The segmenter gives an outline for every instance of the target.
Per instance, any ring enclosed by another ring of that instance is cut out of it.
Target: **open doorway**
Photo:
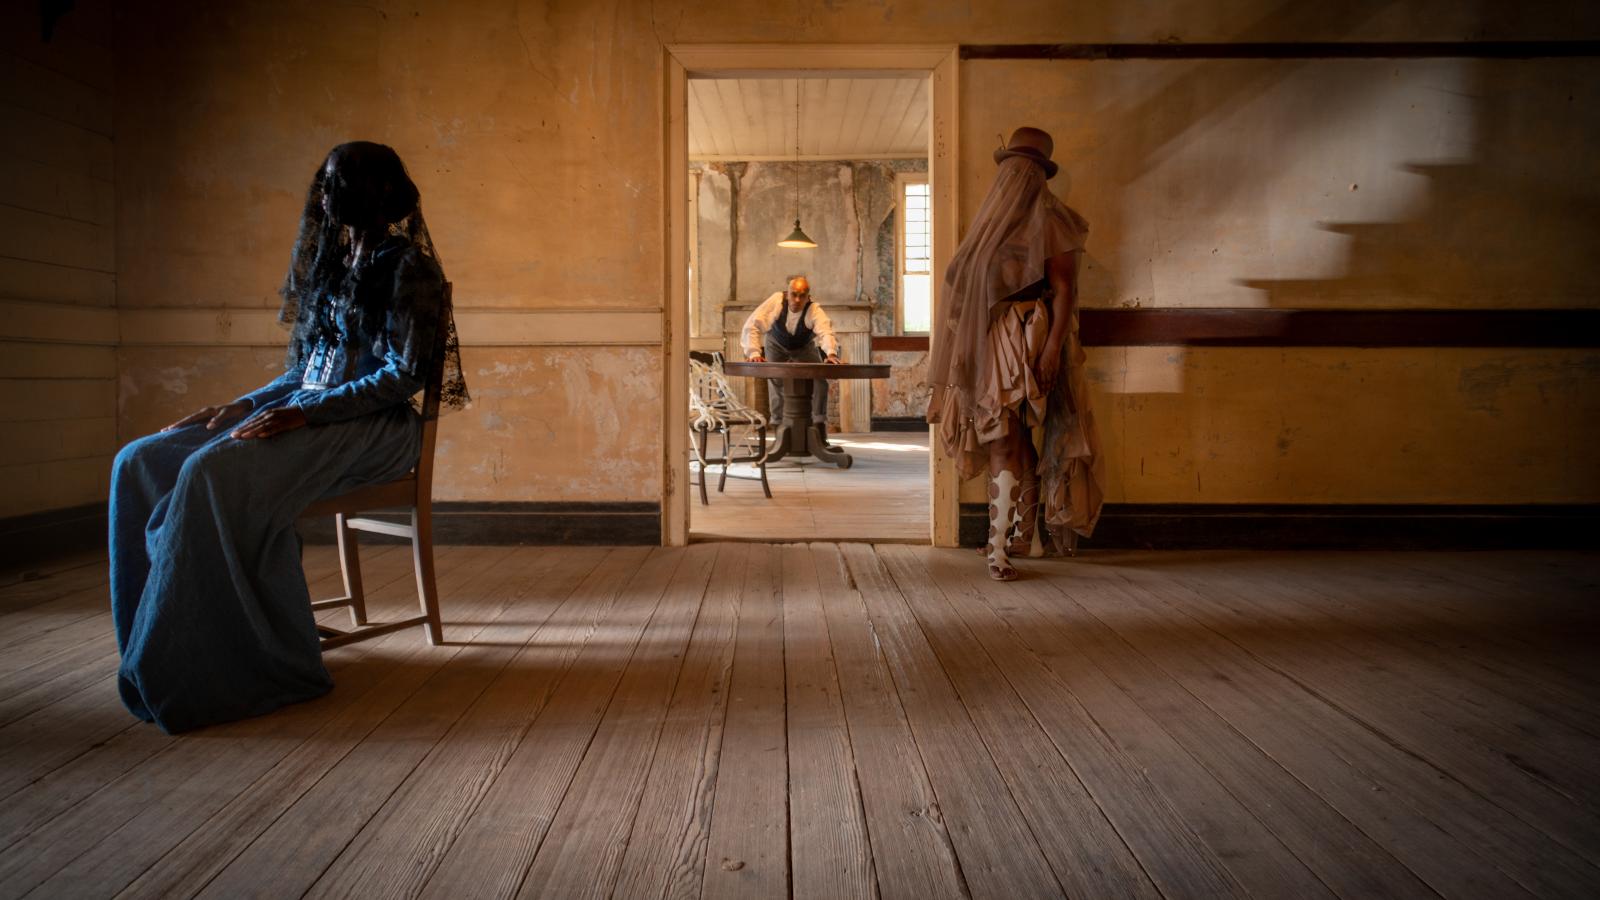
[[[817,195],[802,184],[797,204],[793,177],[807,175],[807,165],[839,161],[845,154],[823,140],[842,141],[841,135],[858,142],[866,122],[895,118],[889,111],[900,91],[899,117],[884,128],[896,130],[913,114],[909,98],[920,94],[924,153],[915,148],[869,152],[879,162],[893,158],[926,160],[920,167],[902,162],[902,168],[923,170],[898,173],[888,166],[897,208],[908,185],[926,184],[927,273],[907,270],[922,265],[919,247],[906,254],[899,216],[893,218],[887,244],[867,249],[894,254],[888,291],[857,290],[859,260],[848,268],[848,278],[831,275],[819,298],[832,291],[845,300],[834,316],[851,320],[843,323],[840,357],[850,365],[873,365],[875,355],[912,354],[921,359],[928,349],[928,338],[907,333],[904,275],[929,275],[941,268],[955,248],[957,50],[952,46],[904,45],[677,45],[669,48],[665,65],[666,132],[664,160],[668,290],[665,324],[663,427],[666,478],[663,491],[663,542],[687,544],[691,533],[691,508],[700,508],[700,470],[689,414],[691,351],[702,361],[720,353],[726,361],[731,345],[743,356],[737,321],[730,336],[729,296],[748,307],[788,288],[787,276],[802,273],[784,266],[777,243],[784,234],[767,235],[761,252],[781,261],[759,285],[727,269],[743,265],[744,275],[754,275],[764,263],[728,246],[722,272],[704,258],[707,241],[700,232],[708,221],[691,205],[706,201],[707,163],[770,163],[769,175],[785,162],[791,180],[771,179],[767,190],[780,200],[787,193],[787,230],[794,228],[794,207],[800,206],[803,227],[814,227],[816,241],[812,267],[826,270],[839,262],[831,257],[815,263],[816,254],[862,238],[860,223],[872,215],[855,212],[856,198],[837,204],[849,209],[850,229],[825,229],[822,219],[805,226],[810,200]],[[952,547],[957,542],[957,487],[953,465],[936,448],[926,449],[925,426],[911,424],[922,410],[915,397],[903,397],[896,408],[886,398],[875,404],[867,376],[852,374],[830,390],[825,439],[853,458],[848,468],[832,465],[835,475],[898,473],[899,487],[884,478],[881,493],[862,497],[867,479],[821,483],[833,497],[819,497],[817,485],[825,469],[817,462],[803,459],[790,473],[815,484],[805,485],[805,500],[797,489],[786,496],[811,507],[809,516],[783,516],[777,490],[770,502],[758,482],[737,479],[755,468],[731,468],[722,492],[720,457],[707,463],[707,508],[739,491],[742,500],[778,511],[773,529],[759,533],[752,514],[739,518],[736,530],[710,526],[696,536],[768,539],[910,540]],[[694,167],[690,163],[691,84],[700,81],[766,81],[778,108],[771,117],[753,116],[757,101],[741,92],[735,110],[751,133],[766,135],[775,153],[729,143],[726,150],[700,146]],[[887,81],[888,92],[857,89],[852,112],[860,128],[849,133],[835,117],[831,128],[816,125],[815,141],[807,137],[807,123],[815,117],[806,111],[814,90],[821,110],[830,87],[850,109],[850,84],[858,81]],[[764,384],[733,377],[731,390],[752,410],[770,416]],[[921,382],[904,357],[876,364],[885,372],[879,396],[896,392],[891,375],[905,383]],[[813,501],[850,503],[857,515],[818,522]],[[712,279],[721,281],[723,308],[709,311],[698,303]],[[759,184],[749,183],[749,165],[739,172],[742,204],[753,205]],[[797,448],[794,428],[783,441],[788,450],[812,450],[825,445],[800,440]],[[881,267],[865,269],[860,283],[877,287],[884,276]],[[929,297],[928,321],[937,321],[937,297]],[[920,314],[914,301],[909,322],[914,330]],[[779,466],[768,469],[768,486],[774,486]],[[810,410],[811,403],[786,404],[791,409]],[[853,184],[857,169],[849,168],[843,176]]]
[[[690,536],[695,539],[928,541],[930,534],[931,483],[923,381],[931,316],[932,212],[929,185],[929,79],[925,74],[808,72],[774,76],[692,77],[687,80],[688,322],[690,357]],[[747,360],[763,360],[790,376],[806,364],[827,363],[819,372],[862,377],[764,378],[744,369]]]

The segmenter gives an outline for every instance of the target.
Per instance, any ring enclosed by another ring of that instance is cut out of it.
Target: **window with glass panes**
[[[931,325],[931,197],[926,176],[907,176],[900,181],[901,220],[898,274],[899,306],[899,329],[901,334],[927,334]]]

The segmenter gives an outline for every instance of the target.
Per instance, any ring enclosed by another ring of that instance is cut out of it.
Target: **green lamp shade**
[[[787,248],[814,249],[817,245],[802,229],[798,217],[795,221],[794,229],[789,235],[778,242],[778,246]]]

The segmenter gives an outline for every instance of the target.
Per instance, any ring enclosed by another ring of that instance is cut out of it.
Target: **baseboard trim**
[[[24,567],[51,558],[105,546],[108,531],[106,503],[93,503],[74,507],[0,519],[0,568]]]
[[[908,417],[872,417],[871,422],[871,431],[876,432],[914,432],[923,433],[927,432],[929,425],[925,418],[918,416],[910,416]]]
[[[1079,543],[1085,549],[1347,549],[1444,550],[1495,549],[1592,549],[1600,547],[1600,504],[1525,504],[1489,505],[1426,504],[1106,504],[1093,537]],[[987,518],[984,504],[961,504],[959,539],[963,546],[979,546],[987,540]]]
[[[661,541],[660,508],[656,502],[468,502],[457,501],[433,503],[435,545],[659,545]],[[304,520],[298,528],[307,544],[333,543],[334,537],[332,520]],[[402,539],[373,534],[361,534],[362,543],[404,543]]]

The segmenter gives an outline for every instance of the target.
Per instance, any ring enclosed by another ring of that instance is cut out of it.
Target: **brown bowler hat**
[[[1058,165],[1049,158],[1053,152],[1053,138],[1046,132],[1037,128],[1025,126],[1015,129],[1007,146],[994,151],[994,159],[997,165],[1007,158],[1020,156],[1027,158],[1037,163],[1044,169],[1047,179],[1054,177],[1058,171]]]

